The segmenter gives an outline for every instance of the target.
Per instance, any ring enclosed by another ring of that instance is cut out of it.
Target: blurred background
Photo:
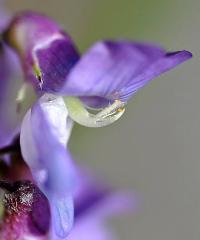
[[[199,28],[200,18],[200,0],[194,0],[145,0],[27,0],[6,1],[10,9],[15,12],[24,9],[38,10],[52,16],[69,32],[82,52],[88,48],[91,44],[100,39],[115,38],[126,38],[153,42],[157,42],[170,50],[179,50],[186,49],[193,52],[195,58],[155,80],[136,94],[127,106],[126,113],[120,120],[111,126],[100,129],[89,129],[75,125],[70,144],[70,148],[77,162],[91,166],[113,183],[117,187],[124,189],[131,189],[139,194],[142,200],[139,212],[119,218],[112,223],[116,229],[120,239],[127,240],[174,240],[200,240],[200,161],[199,157],[200,147],[200,113],[199,109],[200,97],[199,91],[200,87],[200,69],[199,65],[200,51],[200,32]]]

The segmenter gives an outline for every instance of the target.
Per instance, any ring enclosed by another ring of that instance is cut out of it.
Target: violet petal
[[[78,180],[77,188],[74,193],[75,205],[75,223],[73,228],[69,236],[69,240],[107,240],[116,239],[113,233],[110,229],[106,227],[106,221],[111,217],[127,212],[131,212],[135,213],[139,207],[139,199],[138,194],[133,194],[129,192],[120,192],[115,190],[109,186],[105,184],[104,180],[96,178],[96,174],[91,174],[91,171],[81,169],[78,173]]]
[[[4,38],[7,43],[16,50],[20,57],[26,76],[26,80],[30,81],[36,89],[37,91],[50,92],[52,93],[59,90],[63,85],[69,71],[79,58],[79,55],[70,37],[50,18],[41,14],[30,12],[23,12],[13,18],[4,35]]]
[[[177,65],[185,61],[191,57],[191,53],[184,51],[177,52],[174,54],[169,54],[163,49],[157,46],[149,44],[126,41],[107,41],[103,42],[99,42],[94,45],[84,54],[80,60],[71,71],[65,82],[65,85],[61,91],[62,94],[83,97],[85,98],[87,104],[95,104],[95,107],[101,106],[103,101],[105,105],[105,100],[110,101],[117,99],[126,101],[137,91],[151,80],[164,72],[173,68]],[[92,97],[90,102],[88,97]]]
[[[56,219],[52,218],[52,222],[57,224],[53,226],[56,231],[57,235],[61,234],[66,236],[71,227],[73,219],[72,212],[73,214],[73,206],[68,200],[71,195],[71,190],[74,184],[75,176],[73,163],[70,155],[66,148],[67,142],[69,138],[72,126],[72,122],[68,117],[68,113],[64,103],[61,97],[55,97],[51,95],[44,95],[33,107],[26,115],[22,124],[21,135],[21,147],[23,158],[31,169],[34,179],[40,188],[46,195],[50,201],[51,209],[53,209],[52,215],[54,215]],[[60,206],[64,206],[59,202],[65,202],[64,207],[68,214],[59,215],[56,211],[61,211]]]

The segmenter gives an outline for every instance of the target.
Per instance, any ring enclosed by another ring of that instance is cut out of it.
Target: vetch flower
[[[51,231],[52,231],[50,221],[54,216],[51,215],[50,207],[48,199],[46,197],[34,183],[29,171],[23,160],[20,151],[19,142],[15,141],[9,146],[0,150],[0,154],[6,153],[15,158],[15,161],[8,165],[7,170],[3,173],[5,181],[0,180],[0,188],[4,190],[3,204],[4,208],[2,219],[0,226],[0,235],[1,239],[10,240],[33,239],[34,240],[52,240],[59,239],[55,236],[52,236]],[[135,211],[138,207],[138,201],[137,197],[129,193],[116,190],[107,185],[101,180],[96,177],[91,171],[76,167],[77,177],[77,184],[73,191],[73,197],[75,201],[75,223],[73,228],[67,239],[72,240],[108,240],[115,239],[110,230],[105,225],[105,220],[117,214],[132,210]],[[9,171],[13,173],[13,168],[20,170],[20,175],[12,176]]]
[[[142,87],[153,78],[183,62],[191,57],[191,53],[184,51],[169,53],[155,45],[122,40],[114,41],[101,41],[95,44],[81,57],[69,36],[52,20],[46,16],[30,12],[23,12],[13,18],[2,35],[3,41],[2,48],[14,49],[20,60],[25,75],[24,79],[26,83],[18,92],[18,106],[25,102],[24,98],[27,96],[27,82],[32,84],[37,95],[37,99],[24,117],[21,127],[20,138],[21,151],[24,160],[30,168],[34,181],[48,200],[51,216],[50,239],[66,238],[70,231],[73,223],[74,214],[73,197],[73,190],[77,183],[77,176],[71,155],[66,148],[74,121],[89,127],[99,127],[107,125],[117,120],[123,115],[126,102]],[[89,112],[91,108],[98,112],[94,114]],[[75,221],[77,212],[75,204]],[[96,221],[89,221],[90,225]],[[10,63],[5,62],[5,67]],[[7,79],[2,78],[4,83]],[[6,105],[4,101],[2,108]]]
[[[62,97],[55,97],[51,95],[43,95],[27,113],[22,124],[20,132],[22,153],[31,171],[36,182],[40,188],[47,196],[50,203],[51,211],[54,216],[51,223],[54,227],[52,229],[52,235],[54,230],[58,236],[66,236],[69,232],[73,223],[73,202],[71,188],[75,181],[73,166],[70,154],[66,149],[67,142],[71,133],[72,121],[68,116],[68,112]],[[23,102],[20,106],[20,111],[18,112],[16,100],[17,93],[19,89],[19,84],[22,80],[20,67],[17,56],[9,47],[2,44],[2,51],[0,54],[0,61],[2,58],[2,63],[0,67],[1,75],[1,86],[2,93],[0,99],[0,117],[1,121],[0,128],[0,146],[2,147],[10,143],[15,135],[19,133],[21,121],[24,113],[28,106],[21,106],[28,104]],[[1,159],[7,160],[7,156],[3,156]]]
[[[65,101],[72,119],[81,124],[90,127],[97,127],[107,125],[117,120],[124,112],[124,107],[127,101],[142,87],[154,78],[167,71],[175,67],[179,64],[191,58],[192,54],[187,51],[166,52],[165,50],[155,45],[124,40],[110,41],[101,41],[96,43],[79,58],[77,51],[72,41],[66,33],[52,20],[45,16],[36,13],[24,12],[14,17],[4,35],[6,42],[15,49],[20,56],[27,77],[26,80],[31,81],[38,93],[47,92],[59,95],[66,96]],[[95,115],[88,112],[87,109],[92,107],[97,110],[101,107],[101,111]]]

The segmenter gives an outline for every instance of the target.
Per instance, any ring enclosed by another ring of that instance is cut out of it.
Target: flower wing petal
[[[161,58],[156,61],[152,64],[145,70],[137,76],[134,80],[134,82],[130,82],[127,86],[121,89],[121,98],[122,100],[126,100],[132,96],[135,93],[142,87],[146,85],[149,81],[157,77],[163,73],[170,70],[171,69],[182,63],[192,57],[192,55],[190,52],[183,50],[184,51],[171,52],[167,53]]]
[[[159,47],[151,44],[140,43],[127,41],[106,41],[102,42],[98,42],[87,51],[71,71],[61,92],[64,94],[84,97],[95,97],[95,99],[92,98],[93,102],[96,101],[96,105],[100,104],[105,99],[109,100],[122,99],[125,101],[149,81],[153,78],[172,68],[191,57],[190,53],[186,51],[182,51],[171,54],[166,53],[166,51]],[[88,103],[88,99],[86,99]]]
[[[68,117],[68,113],[64,103],[61,97],[55,98],[50,95],[45,95],[40,99],[26,115],[23,121],[22,126],[20,139],[21,143],[21,148],[24,159],[30,168],[34,179],[40,188],[46,195],[50,202],[52,214],[56,219],[52,218],[53,230],[55,230],[57,235],[67,235],[72,225],[73,219],[73,204],[69,200],[71,194],[71,190],[75,179],[75,175],[71,157],[66,148],[66,145],[69,138],[72,126],[72,122]],[[60,214],[64,210],[69,214]]]

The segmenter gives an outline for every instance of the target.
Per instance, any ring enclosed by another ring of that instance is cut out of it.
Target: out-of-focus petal
[[[112,216],[127,212],[137,212],[140,206],[139,198],[137,194],[133,194],[129,192],[120,192],[115,190],[109,186],[106,185],[102,179],[97,179],[90,171],[81,169],[78,173],[78,183],[74,193],[75,207],[75,224],[73,229],[69,236],[69,240],[105,240],[116,239],[112,232],[106,227],[106,220]]]
[[[87,51],[73,69],[72,69],[62,90],[62,94],[86,97],[95,97],[95,99],[92,98],[90,103],[89,98],[84,99],[89,103],[94,104],[98,106],[102,104],[102,99],[105,103],[105,99],[112,101],[116,99],[126,101],[138,90],[153,78],[156,77],[166,71],[185,61],[191,57],[191,53],[184,51],[169,53],[157,46],[149,44],[124,41],[107,41],[103,42],[98,42]]]
[[[96,220],[90,219],[84,219],[84,221],[80,222],[81,223],[75,225],[70,234],[68,238],[68,240],[114,240],[118,239],[117,237],[116,239],[112,231],[103,224],[95,221]]]
[[[79,168],[79,172],[77,168],[77,185],[74,191],[75,211],[75,219],[77,220],[85,215],[89,216],[90,214],[99,219],[103,219],[110,216],[115,215],[115,213],[119,213],[121,211],[125,211],[132,209],[135,213],[139,208],[140,202],[138,194],[134,194],[127,191],[121,192],[106,184],[104,179],[98,177],[92,173],[88,170]]]
[[[23,80],[23,76],[21,68],[17,56],[11,49],[6,46],[2,44],[0,47],[0,147],[7,145],[11,142],[18,129],[19,124],[21,119],[21,115],[17,111],[16,97],[19,90],[21,86]]]
[[[62,237],[67,235],[71,227],[73,220],[73,206],[72,201],[69,200],[71,196],[71,189],[74,184],[75,174],[71,157],[66,148],[67,142],[69,138],[72,126],[72,121],[68,117],[68,113],[64,103],[61,97],[56,97],[47,94],[40,99],[26,115],[22,123],[21,136],[21,148],[23,157],[30,168],[34,179],[40,188],[46,195],[49,199],[53,217],[52,218],[53,230],[55,230],[57,235],[62,236]]]
[[[70,37],[51,19],[43,15],[31,12],[23,12],[13,18],[5,34],[5,39],[17,52],[20,56],[26,76],[26,79],[32,82],[33,86],[39,91],[52,92],[58,91],[63,85],[69,71],[79,58],[78,53]]]
[[[77,219],[81,217],[82,216],[87,215],[88,210],[92,208],[99,202],[107,196],[112,192],[112,188],[102,179],[101,178],[96,176],[93,172],[85,168],[79,168],[81,167],[77,168],[77,184],[73,194],[74,198],[75,210],[75,218]]]

